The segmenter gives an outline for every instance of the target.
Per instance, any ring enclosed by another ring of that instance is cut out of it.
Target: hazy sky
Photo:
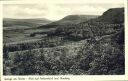
[[[60,2],[59,4],[59,2],[55,3],[56,2],[52,3],[44,3],[36,4],[38,3],[30,4],[4,4],[3,7],[3,16],[6,18],[45,18],[51,20],[57,20],[63,18],[64,16],[76,14],[81,15],[81,14],[84,15],[102,15],[103,12],[110,8],[122,7],[124,6],[123,1],[124,0],[97,0],[98,1],[100,2],[95,2],[96,0],[88,0],[87,4],[86,2],[81,2],[77,3],[73,2],[67,3]]]

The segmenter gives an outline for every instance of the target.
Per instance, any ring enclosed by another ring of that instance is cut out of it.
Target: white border
[[[126,0],[125,5],[125,73],[128,77],[128,56],[127,52],[128,54],[128,48],[127,50],[128,46],[128,41],[127,43],[128,39],[128,31],[127,33],[128,29],[128,0]],[[127,79],[128,81],[128,78]]]
[[[52,76],[50,75],[46,75],[40,76],[42,75],[37,76],[33,75],[34,76],[4,76],[2,75],[3,73],[3,61],[2,63],[3,57],[2,53],[3,51],[3,32],[2,23],[0,23],[0,35],[1,39],[0,48],[1,49],[0,52],[1,53],[0,56],[1,59],[0,60],[1,63],[0,64],[1,68],[0,66],[1,72],[0,72],[1,74],[1,81],[7,81],[9,80],[4,80],[4,78],[9,78],[9,77],[14,78],[23,77],[27,79],[26,80],[29,81],[35,81],[33,80],[28,80],[27,78],[30,77],[36,78],[41,77],[65,77],[70,78],[71,81],[97,81],[101,80],[99,81],[103,80],[101,81],[106,80],[128,80],[127,76],[128,78],[128,53],[127,55],[128,51],[127,49],[128,47],[128,41],[127,43],[128,39],[127,41],[128,37],[128,27],[127,29],[128,25],[128,21],[127,23],[128,17],[127,18],[128,12],[127,8],[128,9],[127,7],[128,5],[127,2],[128,4],[127,0],[124,0],[125,8],[125,75],[56,75]],[[44,0],[40,1],[36,0],[33,2],[29,1],[31,0],[26,1],[20,0],[22,1],[0,1],[0,22],[4,21],[1,19],[3,19],[2,16],[3,18],[1,11],[2,13],[2,5],[5,4],[39,4],[43,2],[44,3],[55,3],[53,2],[63,3],[64,0],[51,0],[53,1],[48,0]],[[78,3],[81,1],[79,0],[74,0],[73,4],[74,3]],[[70,3],[70,1],[68,0],[67,1],[65,0],[65,3]],[[87,1],[82,0],[83,2],[83,3]],[[24,81],[24,80],[20,80],[20,81]],[[43,80],[39,80],[37,81],[41,81]],[[51,80],[49,81],[53,81],[55,80]],[[46,79],[45,81],[47,81]],[[57,79],[56,81],[58,81]]]
[[[0,80],[2,77],[2,71],[3,73],[2,69],[3,70],[2,66],[3,67],[2,65],[3,61],[2,63],[3,57],[3,45],[2,47],[3,43],[3,36],[2,38],[3,34],[3,25],[2,21],[3,23],[2,16],[2,12],[1,14],[3,7],[2,9],[2,4],[0,4],[0,38],[1,36],[0,41],[1,41],[0,44],[0,54],[1,52],[0,57]]]

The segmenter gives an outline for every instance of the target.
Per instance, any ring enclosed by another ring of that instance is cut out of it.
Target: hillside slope
[[[82,22],[78,24],[74,25],[70,25],[58,26],[56,30],[53,34],[58,35],[62,35],[66,36],[67,35],[68,37],[72,37],[78,39],[83,39],[96,36],[100,36],[104,35],[111,34],[118,32],[118,30],[119,30],[124,27],[124,21],[123,23],[124,17],[124,15],[121,15],[124,13],[123,8],[118,8],[120,9],[109,9],[108,11],[104,12],[105,13],[101,16],[97,18],[89,20],[89,21]],[[115,13],[116,15],[116,16],[114,15]]]
[[[3,21],[3,27],[7,27],[20,26],[25,26],[32,27],[36,27],[50,23],[51,23],[51,21],[46,19],[41,18],[43,19],[39,18],[41,19],[14,19],[8,18],[4,18]]]
[[[95,15],[69,15],[60,20],[56,22],[51,23],[53,24],[60,25],[69,25],[76,24],[80,23],[84,21],[84,22],[94,18],[99,17]]]
[[[107,22],[115,24],[118,23],[124,23],[124,9],[122,8],[112,8],[110,9],[103,13],[103,14],[100,18],[99,16],[99,21]]]
[[[65,17],[60,20],[56,21],[46,25],[45,25],[39,27],[45,28],[43,27],[48,28],[56,28],[57,26],[68,25],[73,25],[83,22],[87,21],[91,19],[99,17],[96,15],[69,15]]]

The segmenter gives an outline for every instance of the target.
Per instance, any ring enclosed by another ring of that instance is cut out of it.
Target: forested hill
[[[69,15],[57,21],[53,22],[52,23],[40,26],[40,28],[56,28],[57,26],[68,25],[74,25],[78,24],[82,22],[89,21],[87,20],[93,19],[98,17],[98,15]]]
[[[67,25],[74,24],[78,24],[82,22],[89,21],[87,20],[93,19],[98,17],[98,15],[69,15],[60,20],[56,22],[53,22],[54,25],[55,23],[59,25]]]
[[[76,39],[80,38],[80,39],[82,38],[83,39],[92,37],[97,36],[101,36],[115,33],[121,29],[119,28],[123,28],[124,26],[123,27],[124,23],[124,8],[114,8],[110,9],[103,13],[103,15],[97,18],[91,19],[87,21],[79,23],[80,24],[72,25],[68,25],[58,26],[56,30],[53,34],[58,35],[67,35],[69,37],[76,38]]]
[[[110,9],[103,13],[104,14],[100,17],[99,18],[100,21],[105,22],[114,23],[112,24],[120,23],[124,23],[124,8],[113,8],[111,9]]]

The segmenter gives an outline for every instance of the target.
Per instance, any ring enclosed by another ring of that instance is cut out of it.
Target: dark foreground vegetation
[[[112,9],[107,10],[109,11],[104,12],[102,16],[85,21],[83,18],[80,23],[74,24],[63,24],[56,24],[60,21],[55,22],[56,26],[54,23],[46,25],[45,26],[51,27],[55,27],[55,29],[44,33],[45,32],[37,32],[32,35],[30,33],[30,36],[34,37],[38,34],[43,35],[47,35],[41,39],[41,40],[29,42],[16,43],[4,44],[3,49],[3,62],[3,66],[4,70],[3,71],[4,75],[61,75],[59,74],[64,75],[70,74],[77,75],[121,75],[125,74],[125,63],[124,42],[124,9],[122,8],[116,8]],[[41,25],[39,28],[41,29]],[[61,22],[62,23],[62,19]]]

